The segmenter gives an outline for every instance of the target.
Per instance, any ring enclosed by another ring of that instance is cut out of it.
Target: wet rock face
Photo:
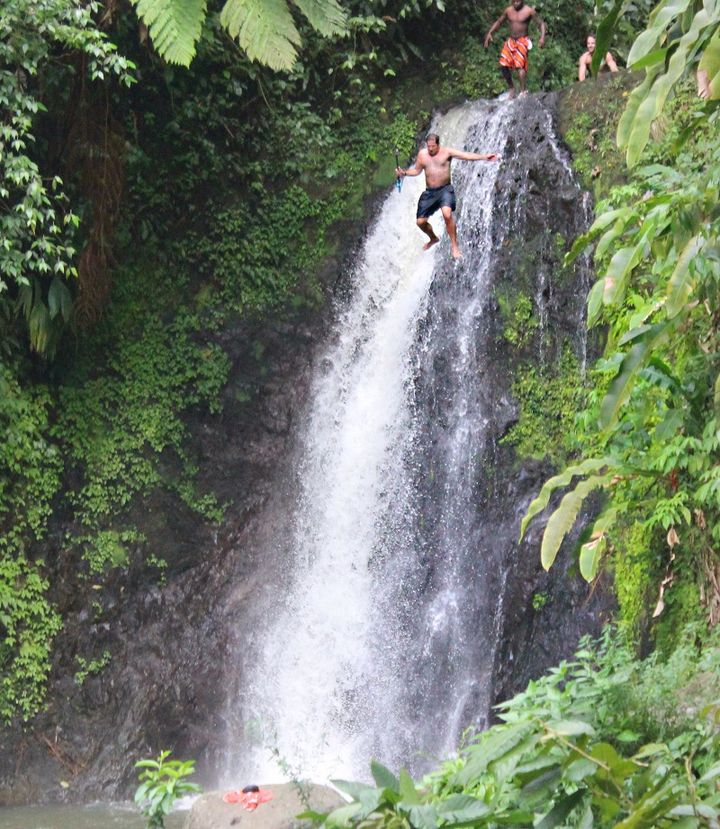
[[[177,758],[196,758],[200,775],[220,765],[218,742],[223,740],[224,674],[233,656],[227,645],[228,617],[227,585],[242,583],[242,595],[233,594],[234,603],[250,601],[261,572],[252,551],[263,532],[257,517],[278,479],[284,476],[294,412],[303,405],[313,348],[325,327],[322,312],[256,325],[239,324],[221,336],[234,365],[222,413],[214,418],[199,412],[190,424],[196,460],[201,470],[200,491],[214,491],[229,506],[223,526],[210,526],[168,492],[158,492],[136,508],[129,520],[148,537],[148,549],[169,562],[165,583],[153,582],[146,569],[112,575],[102,593],[104,610],[101,624],[92,624],[92,588],[80,596],[68,586],[77,582],[62,578],[62,560],[57,578],[59,605],[65,616],[65,628],[58,638],[48,711],[35,719],[30,730],[4,731],[0,745],[0,804],[123,797],[132,792],[137,781],[133,763],[169,747]],[[77,654],[100,653],[107,650],[112,658],[99,675],[86,677],[80,688],[74,679]]]
[[[59,638],[48,709],[26,730],[5,731],[0,741],[0,804],[60,800],[110,799],[127,796],[135,786],[134,761],[171,747],[176,758],[195,757],[201,779],[211,783],[222,765],[226,722],[224,677],[244,642],[252,648],[252,633],[235,630],[263,585],[269,537],[287,517],[287,494],[294,489],[294,428],[306,403],[315,356],[327,330],[328,308],[256,323],[239,322],[219,335],[233,365],[221,415],[197,414],[190,424],[193,456],[201,471],[199,486],[231,504],[221,527],[208,526],[170,494],[160,493],[136,507],[129,519],[149,538],[149,548],[170,563],[165,584],[151,584],[140,571],[110,581],[101,625],[87,618],[92,594],[76,595],[62,578],[62,527],[50,539],[58,564],[58,601],[66,617],[66,628]],[[555,100],[529,97],[516,104],[497,187],[506,207],[493,224],[493,284],[475,332],[475,346],[487,356],[469,419],[480,410],[489,422],[472,463],[470,494],[481,508],[483,520],[462,528],[473,537],[475,562],[483,562],[484,589],[504,598],[490,622],[500,631],[491,676],[491,702],[507,696],[573,650],[581,633],[598,630],[608,606],[607,590],[590,591],[573,570],[568,548],[548,576],[539,564],[540,525],[536,523],[521,546],[517,542],[518,526],[527,506],[551,471],[547,463],[520,460],[501,440],[519,416],[511,379],[521,359],[557,360],[564,341],[572,341],[577,352],[585,288],[562,272],[558,236],[571,240],[583,227],[582,194],[548,143],[545,121],[552,116]],[[425,418],[424,441],[429,458],[445,437],[448,421],[446,402],[457,357],[450,345],[419,358],[416,397]],[[418,487],[418,548],[424,571],[417,579],[428,597],[443,562],[435,555],[444,470],[423,462]],[[531,294],[542,324],[521,354],[503,336],[497,287]],[[464,284],[450,265],[435,277],[432,314],[424,326],[453,325]],[[113,656],[101,675],[88,677],[80,688],[74,681],[75,655],[105,651]],[[342,275],[358,240],[357,227],[345,236],[346,256],[329,267],[323,277],[329,295],[343,293]],[[468,618],[467,637],[475,637],[481,652],[489,622],[477,611]],[[541,610],[533,609],[532,597],[540,593],[548,598]],[[474,565],[466,578],[478,575]]]
[[[572,271],[563,267],[562,259],[572,240],[587,228],[591,220],[589,196],[583,192],[566,164],[569,160],[563,147],[547,148],[546,118],[553,122],[553,136],[561,98],[554,94],[520,101],[514,131],[519,169],[527,169],[526,180],[507,170],[497,185],[509,192],[514,205],[508,233],[509,244],[502,245],[497,264],[497,283],[526,284],[528,264],[533,275],[530,285],[541,323],[530,347],[538,363],[551,366],[559,361],[563,347],[570,343],[581,365],[597,346],[585,339],[584,306],[593,275],[580,259]],[[502,621],[502,643],[496,659],[493,700],[507,699],[554,664],[573,653],[580,637],[587,633],[598,634],[614,607],[611,584],[603,581],[590,588],[578,574],[574,552],[580,531],[578,527],[566,540],[550,573],[545,573],[540,566],[539,551],[545,520],[536,518],[522,543],[517,542],[519,525],[530,501],[554,470],[548,464],[530,460],[512,463],[502,446],[495,473],[495,486],[487,507],[495,516],[493,535],[495,546],[505,546],[505,564],[510,580]],[[506,382],[525,355],[519,355],[504,342],[489,382],[498,389],[498,396],[511,395]],[[497,314],[491,314],[488,335],[498,341]],[[498,419],[496,435],[501,439],[505,424]]]
[[[463,171],[459,201],[493,199],[492,217],[486,232],[473,210],[458,213],[463,264],[449,264],[437,272],[418,359],[416,404],[422,424],[414,466],[423,471],[416,484],[419,497],[417,535],[426,554],[424,578],[418,601],[429,618],[447,590],[443,574],[451,568],[456,583],[467,587],[453,592],[452,599],[461,609],[462,624],[430,646],[435,652],[415,684],[413,705],[421,698],[441,700],[446,687],[468,688],[461,721],[483,726],[492,719],[491,705],[511,695],[559,660],[572,654],[582,633],[598,633],[611,605],[608,589],[590,589],[574,570],[572,548],[577,535],[567,540],[550,574],[541,569],[539,552],[543,523],[538,517],[524,541],[518,544],[520,523],[529,503],[554,470],[548,462],[520,458],[504,439],[521,414],[512,381],[529,366],[551,373],[565,349],[572,349],[580,365],[585,360],[584,305],[590,278],[582,263],[572,271],[563,267],[562,259],[572,240],[589,226],[589,201],[574,178],[567,155],[554,136],[556,96],[529,96],[516,102],[510,111],[502,165],[492,194],[476,191],[472,172]],[[514,343],[504,335],[508,316],[500,301],[512,305],[522,293],[532,301],[532,327]],[[488,136],[481,125],[468,136],[466,149],[485,152]],[[438,730],[446,714],[444,706],[435,716]],[[488,249],[483,242],[487,232],[492,241]],[[452,459],[460,457],[459,469],[453,469]]]

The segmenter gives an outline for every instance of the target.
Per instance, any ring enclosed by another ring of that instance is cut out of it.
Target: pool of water
[[[146,823],[134,805],[129,804],[100,804],[85,806],[33,806],[6,808],[0,808],[0,829],[145,829]],[[165,829],[182,829],[187,815],[183,810],[170,814],[165,821]]]

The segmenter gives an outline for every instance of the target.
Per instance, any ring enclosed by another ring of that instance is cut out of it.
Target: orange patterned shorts
[[[528,65],[528,52],[531,47],[531,43],[528,37],[522,37],[517,39],[509,38],[504,44],[502,48],[499,62],[501,66],[511,69],[518,69],[527,71]]]

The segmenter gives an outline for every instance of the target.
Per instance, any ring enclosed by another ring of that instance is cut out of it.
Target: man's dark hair
[[[438,134],[434,133],[429,133],[426,137],[426,143],[430,141],[433,141],[439,145],[440,145],[440,138]]]
[[[260,791],[258,786],[253,784],[254,785],[250,785],[246,786],[242,789],[242,793],[252,793]]]

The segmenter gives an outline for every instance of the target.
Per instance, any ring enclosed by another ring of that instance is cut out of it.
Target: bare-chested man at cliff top
[[[451,159],[474,161],[482,160],[491,161],[500,160],[496,153],[483,154],[468,152],[441,146],[438,134],[431,133],[426,136],[426,148],[421,149],[413,167],[408,169],[396,168],[396,176],[417,176],[424,172],[426,179],[426,189],[419,199],[417,211],[417,226],[430,238],[423,248],[427,250],[440,241],[429,222],[429,217],[439,209],[442,213],[451,243],[452,258],[459,259],[461,255],[457,242],[457,228],[452,214],[456,207],[456,201],[454,189],[451,183]]]
[[[586,79],[588,73],[590,73],[596,45],[596,39],[594,35],[588,35],[586,39],[586,44],[587,50],[582,55],[579,61],[578,68],[578,80],[582,82]],[[610,51],[606,52],[605,57],[601,64],[600,70],[606,69],[613,73],[618,72],[618,67]]]
[[[530,22],[533,18],[540,29],[540,38],[539,43],[540,49],[545,45],[546,27],[544,22],[533,8],[525,4],[523,0],[513,0],[512,5],[506,8],[502,14],[489,30],[484,40],[484,47],[488,48],[494,34],[506,19],[509,23],[511,36],[505,42],[502,48],[499,62],[501,67],[501,71],[508,85],[510,92],[510,97],[514,97],[516,92],[512,74],[512,70],[517,70],[520,83],[520,94],[526,94],[526,78],[528,66],[528,53],[532,46],[528,33]]]

